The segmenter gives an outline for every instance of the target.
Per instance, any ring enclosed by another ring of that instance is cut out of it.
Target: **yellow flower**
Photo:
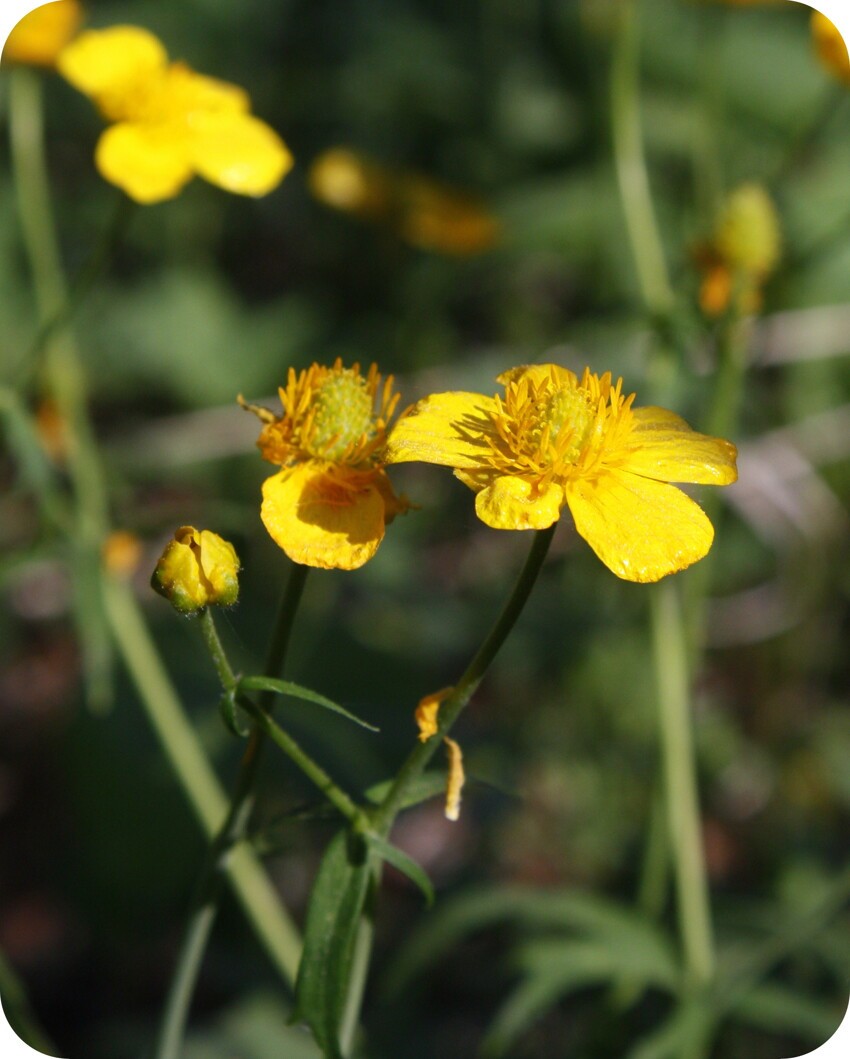
[[[732,303],[742,313],[756,312],[761,307],[761,287],[779,262],[781,251],[781,236],[776,209],[766,190],[758,184],[745,183],[732,191],[724,201],[711,238],[697,249],[696,257],[703,274],[699,298],[701,310],[708,316],[720,316]]]
[[[263,196],[275,188],[292,166],[292,156],[276,132],[250,113],[250,98],[240,87],[195,73],[183,63],[169,62],[164,47],[154,35],[136,26],[118,26],[81,33],[59,56],[57,66],[64,78],[93,101],[105,118],[113,124],[103,132],[96,147],[95,162],[102,176],[139,202],[149,204],[174,197],[195,174],[228,191],[251,196]]]
[[[825,67],[835,76],[846,84],[850,85],[850,59],[847,47],[842,36],[836,26],[823,14],[819,11],[813,11],[811,18],[811,28],[814,46],[817,55]]]
[[[384,222],[391,226],[399,237],[420,249],[458,255],[476,254],[489,249],[499,240],[499,223],[480,202],[465,193],[414,173],[395,172],[346,148],[334,148],[323,153],[312,164],[308,178],[309,189],[318,200],[332,207],[365,219]]]
[[[7,38],[2,54],[2,60],[50,67],[54,66],[57,56],[78,31],[83,16],[82,7],[76,0],[56,0],[33,9],[16,24]]]
[[[237,601],[239,588],[238,581],[239,561],[233,545],[210,530],[198,530],[191,526],[183,526],[178,529],[164,551],[152,575],[151,584],[155,591],[169,600],[176,610],[184,614],[194,613],[210,605],[230,606]]]
[[[517,367],[498,377],[505,387],[504,397],[462,392],[435,394],[422,400],[398,422],[389,437],[384,457],[387,464],[416,460],[453,467],[458,478],[476,493],[476,513],[487,525],[499,529],[545,529],[559,519],[563,507],[568,505],[578,532],[618,577],[639,582],[655,581],[702,558],[712,545],[713,527],[700,507],[670,482],[684,482],[723,485],[736,481],[736,448],[729,442],[694,432],[677,414],[658,407],[632,408],[634,395],[623,396],[621,379],[613,386],[610,372],[600,377],[586,369],[582,378],[556,364]]]
[[[385,443],[387,427],[398,402],[391,375],[384,382],[374,363],[364,378],[357,364],[345,369],[338,358],[331,368],[315,364],[297,374],[290,368],[286,387],[279,390],[283,413],[279,418],[267,410],[240,402],[265,422],[257,444],[266,460],[283,468],[264,482],[261,517],[270,535],[292,560],[315,568],[357,569],[374,555],[392,518],[408,509],[407,501],[395,495],[377,454]]]

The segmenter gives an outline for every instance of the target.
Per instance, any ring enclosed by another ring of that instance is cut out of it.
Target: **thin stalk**
[[[688,648],[678,587],[674,581],[667,579],[653,589],[651,596],[654,658],[657,678],[664,786],[668,828],[675,871],[679,924],[687,976],[692,986],[703,986],[712,979],[715,961],[707,879],[701,832],[695,758],[690,712],[690,688]]]
[[[177,1059],[181,1049],[195,988],[220,903],[223,879],[235,855],[249,849],[243,842],[254,806],[256,781],[265,731],[259,727],[259,717],[267,718],[266,711],[258,708],[255,723],[241,760],[234,791],[224,821],[211,836],[212,840],[197,881],[182,945],[169,987],[154,1055],[155,1059]],[[306,580],[308,567],[293,563],[281,601],[266,660],[265,675],[277,677],[282,671],[294,621]],[[234,693],[236,679],[218,635],[211,611],[207,608],[200,614],[200,628],[225,693]],[[293,985],[300,955],[300,941],[295,963],[289,966],[288,982]]]
[[[547,529],[535,532],[531,548],[513,589],[501,613],[465,671],[439,709],[437,733],[425,742],[418,742],[405,761],[380,806],[375,810],[372,820],[374,829],[384,837],[388,834],[410,788],[422,773],[447,734],[467,704],[520,615],[528,599],[547,554],[557,523]]]
[[[611,115],[614,161],[626,223],[643,300],[655,318],[664,318],[671,312],[674,300],[653,204],[641,127],[638,86],[639,70],[639,45],[637,16],[633,0],[620,0],[620,21],[614,48],[610,85]]]
[[[136,600],[129,587],[113,578],[105,578],[103,587],[107,610],[117,645],[164,751],[205,834],[214,841],[228,815],[228,802],[183,710],[151,638]],[[301,944],[299,935],[255,854],[244,842],[232,850],[224,865],[224,871],[257,936],[278,972],[289,985],[294,982],[300,957]]]

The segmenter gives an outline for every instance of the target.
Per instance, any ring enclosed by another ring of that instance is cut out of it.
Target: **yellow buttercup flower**
[[[395,171],[346,148],[334,148],[323,153],[312,163],[307,182],[314,197],[327,205],[362,218],[385,223],[402,239],[420,249],[454,255],[476,254],[490,249],[499,239],[499,223],[478,200],[467,194],[419,174]]]
[[[331,368],[315,364],[297,374],[290,368],[286,387],[279,390],[283,413],[279,418],[267,410],[239,401],[265,422],[257,444],[264,458],[282,469],[264,482],[261,518],[272,538],[293,561],[315,567],[354,570],[373,557],[392,518],[408,509],[408,502],[394,493],[378,455],[385,443],[387,428],[398,402],[391,375],[384,382],[374,363],[366,376],[361,375],[358,363],[347,369],[338,358]]]
[[[813,11],[811,18],[811,30],[816,53],[823,64],[831,73],[846,84],[850,85],[850,59],[845,41],[837,28],[825,15],[818,11]]]
[[[707,316],[719,316],[733,303],[743,313],[759,311],[761,303],[761,290],[768,276],[775,270],[781,256],[781,236],[776,209],[767,191],[759,184],[745,183],[732,191],[724,201],[710,239],[697,248],[696,258],[703,274],[699,298],[701,308]]]
[[[74,0],[56,0],[33,9],[16,24],[9,35],[3,48],[2,62],[15,62],[50,67],[54,65],[60,52],[76,34],[82,21],[83,13],[81,4]]]
[[[250,113],[250,98],[240,87],[195,73],[182,62],[169,63],[165,48],[153,34],[136,26],[120,26],[81,33],[59,56],[57,66],[63,77],[92,100],[111,125],[100,137],[95,152],[96,165],[102,176],[140,203],[148,204],[173,198],[196,174],[229,192],[261,197],[275,188],[292,166],[292,155],[275,131]]]
[[[210,605],[230,606],[237,601],[239,589],[238,579],[239,561],[233,545],[210,530],[198,530],[191,526],[183,526],[178,529],[166,547],[152,575],[151,584],[155,591],[169,600],[179,613],[192,614]]]
[[[387,463],[421,461],[453,467],[457,477],[476,493],[476,513],[485,524],[498,529],[545,529],[558,520],[565,505],[569,508],[578,531],[605,564],[622,579],[643,582],[655,581],[704,557],[713,542],[713,527],[700,507],[670,482],[724,485],[736,481],[736,449],[729,442],[694,432],[677,414],[658,407],[633,408],[634,394],[624,396],[620,379],[613,385],[610,372],[599,376],[586,369],[582,378],[555,364],[517,367],[498,377],[506,389],[503,397],[456,391],[432,395],[419,402],[391,431],[384,456]]]

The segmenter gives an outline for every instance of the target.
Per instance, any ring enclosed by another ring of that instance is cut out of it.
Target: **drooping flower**
[[[292,155],[275,131],[250,113],[250,100],[245,90],[235,85],[198,74],[181,62],[169,62],[164,46],[151,32],[131,25],[83,32],[60,54],[56,65],[63,77],[92,100],[111,125],[100,136],[95,153],[96,165],[102,176],[140,203],[148,204],[172,198],[196,175],[228,191],[249,196],[264,196],[278,185],[292,165]]]
[[[293,561],[318,568],[357,569],[374,555],[391,520],[409,508],[406,499],[395,495],[378,454],[386,440],[387,428],[398,402],[391,375],[384,382],[374,363],[364,377],[356,364],[346,369],[338,358],[331,368],[315,364],[299,373],[290,368],[286,387],[279,390],[283,413],[280,417],[265,409],[239,402],[259,416],[264,424],[257,444],[264,458],[282,469],[264,482],[261,518],[272,538]]]
[[[346,148],[334,148],[323,153],[311,165],[308,180],[310,190],[318,200],[329,206],[362,218],[387,224],[404,242],[424,250],[453,255],[472,255],[491,249],[499,238],[499,223],[480,201],[465,192],[445,185],[421,174],[394,170]]]
[[[57,0],[35,8],[23,17],[14,27],[8,37],[2,51],[2,61],[49,67],[54,66],[59,53],[72,39],[79,29],[83,16],[82,5],[76,0]]]
[[[733,190],[724,200],[710,238],[696,249],[696,260],[702,272],[699,300],[702,311],[708,316],[719,316],[732,305],[741,313],[757,312],[760,307],[762,287],[779,262],[781,251],[781,237],[776,209],[771,198],[762,186],[754,183],[746,183]]]
[[[151,584],[155,591],[169,600],[174,608],[183,614],[193,614],[211,605],[229,606],[237,601],[239,589],[238,576],[240,565],[238,557],[232,544],[210,530],[198,530],[191,526],[182,526],[176,530],[173,538],[164,549],[151,578]]]
[[[387,441],[386,463],[421,461],[453,467],[456,476],[476,493],[476,512],[482,521],[496,529],[544,529],[556,522],[567,505],[578,531],[605,564],[622,579],[643,582],[655,581],[704,557],[713,541],[713,527],[701,508],[671,482],[723,485],[736,481],[736,449],[730,442],[694,432],[679,415],[658,407],[633,408],[634,394],[624,396],[620,379],[613,385],[610,372],[599,376],[586,369],[582,378],[556,364],[517,367],[498,377],[506,389],[503,397],[456,391],[428,396],[397,422]]]
[[[820,11],[813,11],[811,17],[811,30],[815,51],[822,64],[828,69],[830,73],[844,83],[850,86],[850,59],[845,41],[836,26]]]

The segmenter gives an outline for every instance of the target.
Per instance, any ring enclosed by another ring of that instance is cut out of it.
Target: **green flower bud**
[[[164,551],[152,575],[151,584],[155,591],[169,600],[176,610],[183,614],[192,614],[210,605],[229,606],[237,601],[239,588],[238,581],[239,561],[233,545],[210,530],[197,530],[189,525],[178,529]]]

